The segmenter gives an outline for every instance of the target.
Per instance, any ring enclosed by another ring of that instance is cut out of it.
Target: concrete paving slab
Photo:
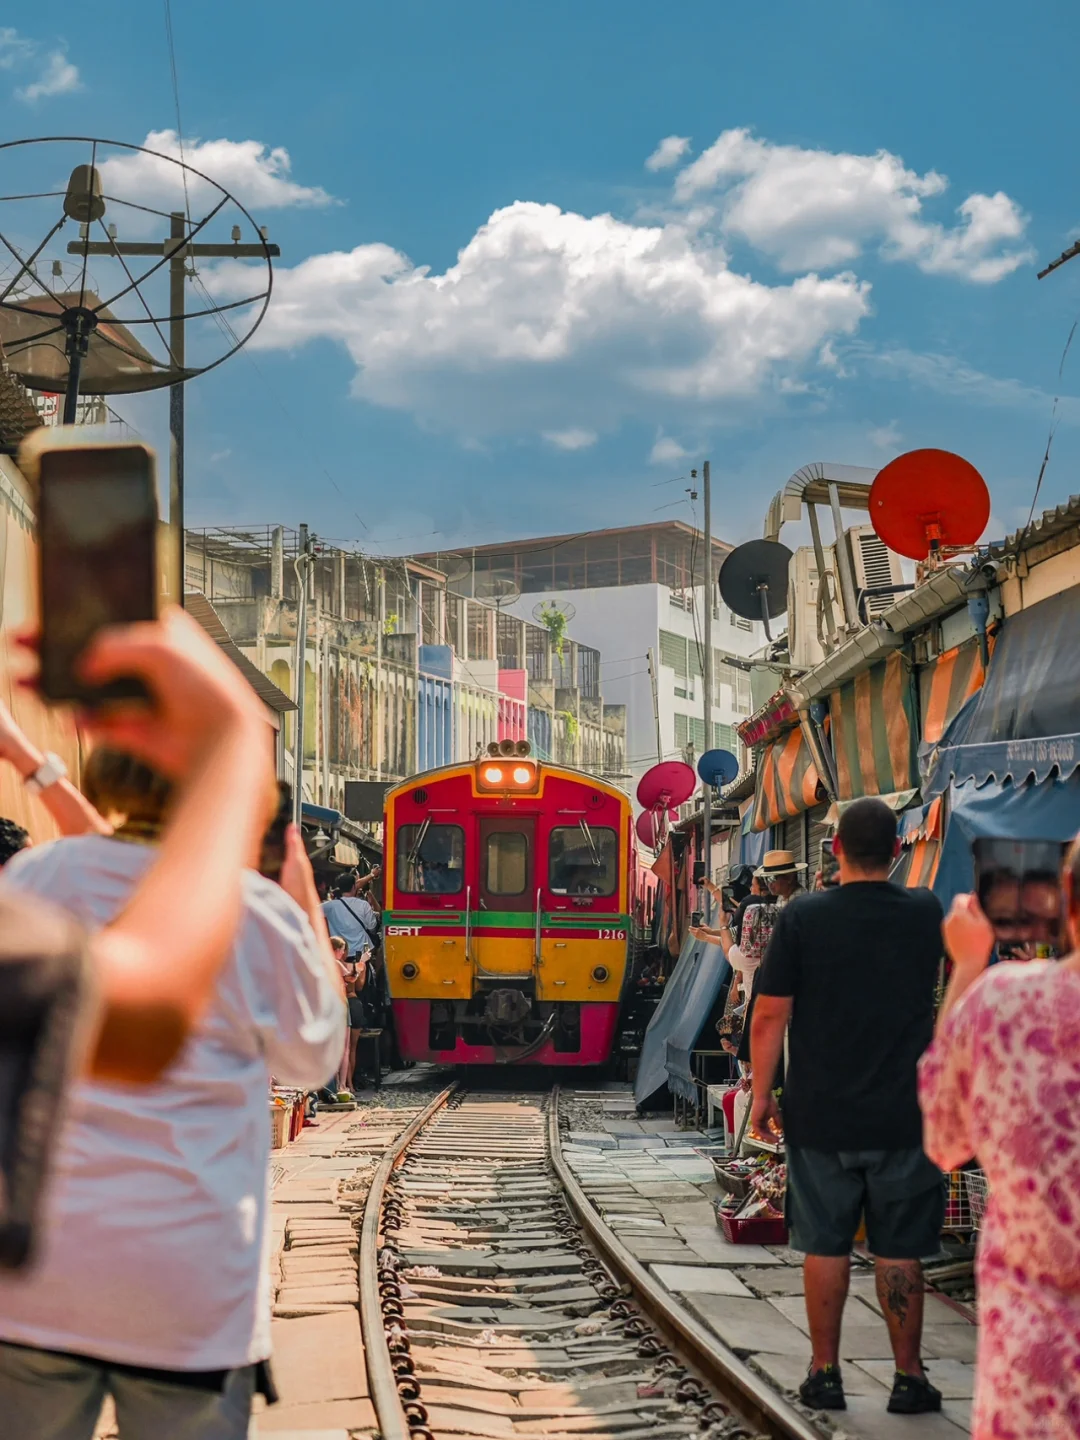
[[[347,1439],[350,1431],[361,1429],[374,1430],[377,1424],[373,1405],[369,1399],[334,1401],[300,1405],[277,1404],[258,1415],[256,1434],[274,1434],[281,1440],[291,1436],[295,1440],[321,1440],[327,1437]]]
[[[617,1149],[617,1140],[606,1131],[596,1132],[570,1131],[568,1137],[571,1143],[580,1146],[584,1146],[595,1149]]]
[[[963,1432],[943,1414],[926,1414],[915,1417],[888,1414],[879,1395],[861,1395],[849,1392],[847,1398],[847,1411],[840,1413],[828,1412],[836,1427],[833,1433],[836,1440],[911,1440],[917,1436],[917,1440],[960,1440]]]
[[[605,1119],[602,1123],[604,1131],[618,1138],[630,1136],[638,1136],[644,1133],[644,1128],[640,1122],[623,1119]]]
[[[719,1227],[715,1223],[710,1226],[687,1225],[679,1224],[675,1226],[676,1231],[705,1263],[712,1264],[746,1266],[779,1266],[783,1263],[765,1247],[754,1245],[735,1245],[728,1241]]]
[[[924,1325],[958,1325],[969,1329],[972,1323],[943,1299],[928,1292],[924,1297]]]
[[[797,1393],[798,1387],[806,1377],[810,1359],[810,1350],[808,1346],[803,1356],[758,1354],[750,1361],[751,1367],[762,1372],[767,1378],[784,1391]],[[893,1381],[890,1373],[888,1390],[872,1376],[855,1365],[844,1366],[842,1372],[846,1396],[861,1395],[875,1396],[882,1408],[885,1404]]]
[[[316,1305],[334,1303],[357,1305],[359,1298],[357,1281],[354,1275],[349,1281],[341,1283],[312,1283],[300,1285],[284,1284],[277,1294],[277,1305]]]
[[[696,1183],[701,1183],[709,1181],[713,1178],[713,1171],[710,1163],[704,1160],[684,1160],[677,1158],[671,1158],[663,1161],[661,1166],[677,1178],[690,1180]]]
[[[972,1414],[973,1406],[971,1401],[963,1400],[944,1400],[942,1408],[942,1414],[965,1433],[970,1434],[972,1426]]]
[[[765,1295],[804,1295],[804,1289],[802,1272],[778,1263],[770,1268],[763,1267],[740,1271],[741,1278],[753,1290]]]
[[[669,1290],[682,1293],[696,1293],[754,1298],[741,1280],[729,1271],[720,1267],[716,1267],[654,1263],[649,1267],[656,1278]]]
[[[686,1306],[716,1333],[722,1341],[738,1354],[761,1352],[809,1358],[808,1337],[792,1324],[767,1301],[702,1294],[687,1294]]]
[[[353,1310],[302,1319],[272,1321],[271,1327],[274,1373],[282,1404],[290,1406],[367,1397],[368,1389],[361,1333],[357,1313]]]
[[[697,1187],[687,1182],[671,1180],[657,1181],[648,1180],[644,1181],[632,1181],[634,1190],[643,1198],[676,1202],[688,1200],[696,1203],[700,1196],[700,1192]]]
[[[953,1325],[924,1324],[923,1337],[923,1353],[928,1360],[952,1360],[973,1364],[976,1358],[977,1342],[977,1327],[973,1325],[961,1326]]]
[[[663,1212],[669,1224],[673,1226],[683,1225],[704,1228],[711,1226],[718,1234],[722,1235],[715,1223],[715,1212],[709,1201],[699,1200],[686,1203],[679,1201],[669,1201],[662,1206]]]
[[[974,1394],[975,1365],[946,1359],[930,1362],[930,1379],[947,1400],[971,1400]],[[864,1360],[855,1362],[856,1367],[891,1389],[895,1372],[893,1361],[889,1360]]]
[[[618,1151],[645,1151],[653,1142],[642,1134],[618,1135]]]

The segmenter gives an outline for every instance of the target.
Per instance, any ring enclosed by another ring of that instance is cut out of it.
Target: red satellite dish
[[[691,797],[697,785],[697,777],[692,767],[680,761],[661,762],[649,769],[641,779],[637,788],[637,799],[644,809],[649,810],[664,808],[669,810],[682,804]]]
[[[877,474],[869,496],[869,515],[875,531],[890,549],[911,559],[924,560],[935,550],[975,546],[990,517],[990,494],[981,474],[966,459],[947,451],[929,448],[908,452],[889,463]]]
[[[638,838],[648,849],[655,849],[657,844],[657,816],[651,811],[643,811],[638,817],[635,823],[635,830]]]

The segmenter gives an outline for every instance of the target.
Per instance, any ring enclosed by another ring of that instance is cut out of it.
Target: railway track
[[[558,1089],[549,1096],[471,1095],[450,1086],[421,1113],[383,1158],[367,1197],[360,1244],[361,1312],[371,1395],[383,1440],[479,1440],[543,1434],[551,1439],[672,1440],[706,1433],[718,1440],[820,1440],[820,1432],[714,1338],[639,1264],[594,1210],[559,1153]]]

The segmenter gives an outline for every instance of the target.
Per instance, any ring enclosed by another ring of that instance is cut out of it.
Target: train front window
[[[528,873],[528,838],[524,833],[513,831],[495,831],[487,834],[485,849],[485,889],[488,894],[505,896],[522,894],[526,889]]]
[[[618,840],[614,829],[591,827],[583,822],[577,826],[552,829],[549,840],[549,890],[557,894],[610,896],[616,892],[618,873]]]
[[[398,891],[438,895],[458,894],[464,886],[464,832],[460,826],[426,822],[420,825],[402,825],[397,832],[396,867],[396,882]]]

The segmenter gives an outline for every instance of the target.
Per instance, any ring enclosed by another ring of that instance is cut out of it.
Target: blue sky
[[[1024,522],[1049,426],[1062,349],[1080,305],[1080,259],[1038,284],[1035,270],[1080,235],[1073,113],[1080,21],[1068,0],[1049,0],[1036,15],[1007,3],[843,0],[744,8],[692,0],[670,7],[611,0],[524,6],[478,0],[308,7],[177,0],[173,12],[186,153],[234,187],[282,247],[273,308],[250,351],[188,386],[188,523],[307,522],[325,536],[391,552],[691,515],[667,480],[711,456],[719,531],[736,540],[759,533],[765,502],[795,468],[814,459],[878,465],[904,449],[933,444],[962,452],[987,476],[998,531]],[[162,6],[56,4],[0,34],[0,121],[5,135],[92,133],[138,142],[176,128]],[[1061,381],[1060,426],[1039,507],[1080,488],[1080,344]],[[116,401],[148,435],[161,436],[166,400]],[[244,280],[228,268],[203,272],[207,286],[228,298]]]

